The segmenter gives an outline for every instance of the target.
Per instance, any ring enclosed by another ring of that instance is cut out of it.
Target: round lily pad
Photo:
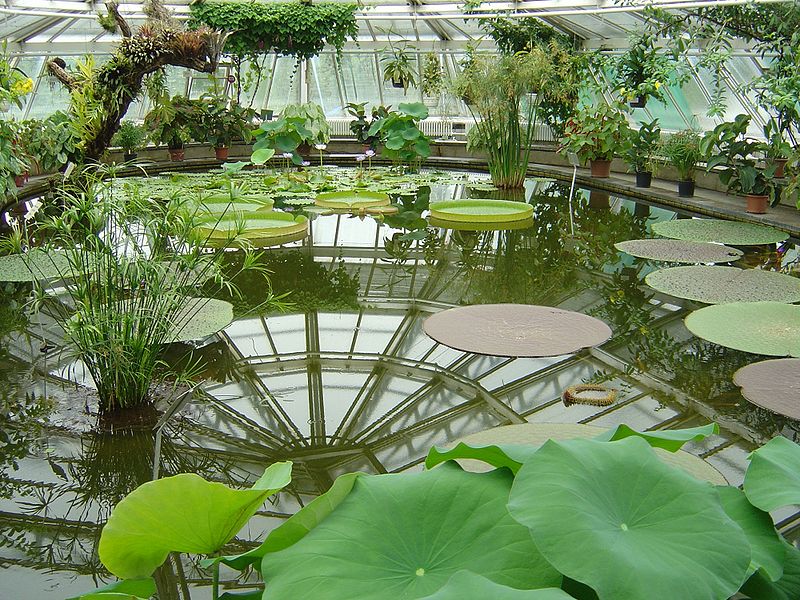
[[[268,247],[302,239],[308,235],[308,220],[305,216],[273,211],[244,213],[239,215],[227,215],[200,228],[200,234],[207,238],[206,245],[217,246],[228,243],[234,237],[245,240],[254,247]]]
[[[529,528],[539,550],[558,571],[591,587],[601,599],[643,600],[661,596],[695,600],[730,597],[738,590],[746,576],[751,557],[750,543],[741,528],[725,513],[715,488],[661,462],[644,439],[630,437],[610,443],[592,440],[548,441],[522,465],[515,478],[508,504],[509,511],[516,520]]]
[[[652,231],[661,236],[674,239],[704,242],[713,242],[737,246],[771,244],[782,242],[789,238],[788,234],[771,227],[756,224],[732,221],[709,219],[680,219],[652,224]]]
[[[719,304],[731,302],[773,301],[791,303],[800,301],[800,279],[781,273],[756,269],[741,269],[736,267],[695,265],[667,268],[649,273],[645,279],[646,284],[658,291],[672,296],[710,304]]]
[[[317,195],[316,200],[317,206],[328,208],[346,210],[383,206],[388,206],[391,202],[388,194],[377,192],[357,190],[344,190],[346,191],[327,192]]]
[[[429,225],[436,227],[460,231],[501,231],[527,229],[533,226],[534,222],[533,218],[508,221],[502,221],[483,223],[472,221],[461,221],[441,219],[431,216],[429,218]]]
[[[218,214],[240,212],[251,212],[268,210],[272,209],[274,203],[272,199],[265,197],[237,196],[233,200],[226,194],[206,197],[198,201],[198,210],[201,212],[208,212],[214,214]]]
[[[9,282],[28,282],[69,277],[74,275],[68,258],[64,253],[47,251],[39,249],[34,249],[24,254],[13,254],[0,257],[0,281]]]
[[[800,357],[800,306],[776,302],[747,302],[712,305],[693,312],[685,318],[685,326],[696,336],[719,345],[750,353],[773,356],[785,356]]]
[[[697,242],[684,240],[664,239],[638,239],[616,243],[615,247],[619,250],[638,258],[661,261],[684,263],[719,263],[735,261],[743,255],[741,251],[724,245],[705,242]]]
[[[437,313],[426,319],[423,326],[425,333],[439,343],[458,350],[493,356],[520,357],[535,357],[558,356],[601,344],[612,336],[612,331],[604,322],[584,314],[550,307],[518,304],[485,304],[453,308]]]
[[[203,339],[218,332],[228,326],[233,320],[233,305],[226,301],[212,298],[199,297],[201,298],[188,298],[185,305],[173,320],[171,342],[185,342]]]
[[[580,424],[546,423],[524,423],[497,427],[465,436],[452,444],[462,443],[472,446],[484,446],[495,445],[499,446],[520,445],[535,447],[540,446],[550,439],[563,440],[579,438],[594,438],[607,431],[602,427]],[[699,479],[718,485],[726,485],[727,481],[722,474],[709,463],[695,455],[683,450],[673,452],[660,448],[654,448],[659,459],[666,464],[681,469]],[[485,463],[469,459],[458,460],[466,470],[481,471],[491,468]]]
[[[501,222],[530,219],[533,214],[533,206],[526,203],[503,200],[483,199],[466,199],[430,203],[430,209],[431,217],[439,220],[463,222],[468,221],[480,223]]]
[[[800,419],[800,359],[793,358],[767,360],[751,364],[737,370],[733,377],[734,383],[740,387],[743,397],[754,404],[775,413],[795,419]]]

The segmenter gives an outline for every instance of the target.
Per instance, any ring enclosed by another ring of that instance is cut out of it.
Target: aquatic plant
[[[273,530],[258,548],[234,556],[215,555],[257,509],[267,494],[286,485],[286,463],[273,464],[253,490],[236,491],[187,475],[146,483],[118,505],[101,536],[101,560],[117,575],[140,579],[149,577],[171,549],[209,555],[201,564],[213,572],[212,598],[218,598],[220,562],[238,570],[258,568],[267,586],[246,596],[268,600],[303,597],[328,600],[397,598],[403,600],[446,599],[469,583],[501,599],[568,598],[580,588],[580,597],[637,600],[652,599],[654,591],[677,591],[681,598],[722,600],[747,589],[783,590],[786,598],[800,594],[800,552],[781,538],[767,511],[800,501],[800,486],[795,474],[800,466],[800,446],[780,437],[752,453],[743,490],[701,481],[669,460],[683,445],[720,432],[715,423],[690,429],[638,432],[622,424],[591,439],[549,439],[541,445],[460,444],[448,449],[432,448],[423,471],[373,475],[351,473],[340,476],[327,491]],[[481,461],[490,472],[465,472],[455,461],[465,459]],[[222,500],[209,503],[207,492]]]

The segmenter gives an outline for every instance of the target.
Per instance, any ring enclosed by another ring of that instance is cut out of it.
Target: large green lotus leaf
[[[73,273],[68,257],[63,253],[46,251],[37,249],[24,254],[13,254],[0,257],[0,281],[11,282],[27,282],[51,279],[71,277]]]
[[[99,546],[99,556],[102,563],[116,576],[129,579],[147,577],[162,564],[171,551],[204,554],[216,552],[235,535],[253,515],[266,498],[289,484],[293,465],[289,462],[271,464],[250,490],[233,489],[219,483],[209,482],[194,474],[182,474],[145,483],[124,498],[115,508],[102,531]]]
[[[708,306],[693,312],[685,318],[685,325],[693,334],[712,343],[750,353],[774,356],[789,356],[800,357],[800,306],[776,302],[743,302]]]
[[[611,443],[589,440],[548,441],[520,470],[515,478],[509,502],[509,510],[514,518],[529,527],[538,548],[549,562],[564,575],[593,587],[601,600],[649,600],[656,597],[680,598],[684,600],[727,599],[740,587],[745,578],[750,560],[749,544],[743,532],[724,512],[715,488],[679,470],[664,465],[645,441],[636,436]]]
[[[645,279],[645,283],[657,291],[679,298],[710,304],[738,302],[771,301],[789,303],[800,301],[800,279],[785,274],[758,269],[742,269],[735,267],[721,266],[693,265],[668,268],[650,272]]]
[[[558,588],[550,588],[526,590],[522,590],[504,586],[484,577],[468,571],[460,571],[451,577],[445,586],[433,594],[424,598],[424,600],[556,600],[574,600],[570,595]]]
[[[745,475],[743,489],[750,503],[764,511],[771,511],[785,505],[800,504],[800,446],[785,437],[777,436],[750,454],[750,463]]]
[[[708,437],[719,433],[719,426],[714,422],[709,424],[692,428],[656,430],[641,432],[635,430],[625,424],[621,424],[614,428],[608,430],[594,439],[601,441],[615,441],[634,436],[644,439],[650,446],[664,449],[670,452],[676,452],[681,449],[684,444],[691,441],[701,441]]]
[[[406,115],[422,120],[427,118],[429,113],[428,109],[422,102],[416,102],[412,103],[400,103],[398,106],[398,111]]]
[[[784,552],[782,539],[776,530],[769,513],[760,510],[752,505],[740,489],[729,486],[717,486],[723,507],[728,516],[736,522],[744,532],[748,539],[751,547],[751,554],[750,573],[762,568],[771,580],[776,581],[783,575]]]
[[[800,596],[800,550],[784,541],[783,546],[784,551],[783,576],[777,581],[771,581],[764,571],[760,570],[753,574],[740,590],[753,600],[797,600]]]
[[[305,506],[281,525],[272,531],[260,546],[248,552],[242,554],[219,557],[201,561],[201,566],[208,568],[216,562],[221,562],[238,570],[242,570],[249,565],[259,563],[266,554],[278,551],[288,547],[300,540],[321,522],[347,497],[361,473],[348,473],[337,478],[329,490]]]
[[[638,239],[616,243],[615,248],[632,256],[649,260],[684,263],[715,263],[735,261],[743,255],[742,251],[723,245],[705,242],[696,242],[684,240],[662,239]]]
[[[86,594],[70,598],[67,600],[92,600],[96,599],[100,600],[105,599],[112,600],[115,598],[125,598],[129,600],[140,598],[146,600],[156,593],[156,586],[155,581],[149,577],[147,578],[122,580],[94,590]]]
[[[560,586],[561,576],[540,556],[527,529],[511,519],[506,506],[513,475],[505,469],[480,474],[465,472],[452,463],[446,463],[430,471],[358,477],[350,493],[332,513],[294,545],[262,560],[262,571],[266,585],[264,600],[292,600],[296,598],[312,598],[316,600],[409,600],[422,598],[439,590],[459,570],[469,570],[503,585],[523,589]]]
[[[732,221],[709,219],[680,219],[652,224],[653,233],[668,238],[704,242],[713,242],[735,246],[750,245],[773,244],[781,242],[789,238],[789,235],[774,228],[756,224]]]
[[[176,316],[173,322],[171,342],[184,342],[203,339],[227,327],[233,320],[233,305],[226,301],[210,298],[187,298],[186,304]]]

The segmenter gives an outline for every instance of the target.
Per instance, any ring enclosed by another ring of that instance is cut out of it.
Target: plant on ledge
[[[347,114],[353,117],[348,127],[358,142],[363,145],[365,150],[375,150],[380,141],[380,137],[378,133],[371,134],[369,133],[372,126],[377,120],[388,116],[388,109],[383,106],[372,107],[371,118],[367,116],[366,106],[366,102],[361,103],[348,103],[345,108]]]
[[[143,145],[146,141],[147,135],[145,128],[131,121],[123,121],[120,125],[120,127],[112,139],[112,143],[117,146],[122,148],[124,152],[124,159],[128,161],[136,158],[136,153]]]
[[[641,122],[638,130],[630,129],[630,141],[625,150],[623,157],[631,169],[635,172],[637,179],[637,187],[650,187],[654,164],[654,156],[660,142],[661,132],[657,118],[650,122]]]
[[[330,141],[330,129],[323,111],[319,105],[310,102],[305,104],[287,105],[279,118],[273,121],[266,121],[254,132],[255,140],[252,159],[256,164],[263,164],[272,154],[268,155],[264,152],[280,153],[298,167],[304,163],[304,158],[310,156],[311,146],[326,144]],[[261,160],[264,156],[268,157]]]
[[[695,173],[698,163],[704,158],[700,146],[701,138],[695,130],[687,129],[675,133],[665,137],[659,147],[659,154],[663,156],[667,163],[672,165],[678,173],[678,192],[680,197],[690,197],[694,195],[695,179]]]
[[[356,40],[358,32],[355,16],[358,7],[358,3],[332,2],[275,2],[263,3],[241,0],[203,0],[190,3],[190,27],[196,28],[205,26],[217,30],[231,32],[224,47],[227,53],[240,57],[271,53],[294,57],[299,61],[317,56],[327,44],[333,46],[340,54],[347,39]]]
[[[367,137],[379,136],[382,146],[382,155],[391,160],[396,165],[403,164],[413,166],[430,156],[431,151],[429,138],[419,129],[418,122],[428,117],[428,109],[421,103],[400,103],[397,111],[387,110],[385,116],[380,116],[372,124],[367,133]]]
[[[199,112],[194,102],[183,96],[177,95],[171,98],[167,94],[159,98],[151,111],[145,116],[144,123],[145,128],[150,132],[150,139],[157,144],[166,145],[173,155],[173,160],[182,160],[184,144],[192,140],[192,132],[197,128]]]
[[[610,163],[613,158],[625,153],[630,140],[630,127],[626,118],[624,106],[618,103],[603,103],[595,107],[585,107],[566,123],[565,132],[561,142],[560,151],[564,153],[574,152],[583,160],[589,160],[592,164],[592,175],[596,177],[609,177]]]
[[[234,139],[249,142],[252,137],[252,130],[250,124],[256,112],[233,101],[228,107],[227,99],[216,96],[205,96],[197,100],[198,120],[196,126],[198,138],[207,140],[217,152],[218,158],[227,159],[227,151]]]
[[[72,126],[70,115],[58,110],[43,120],[29,120],[21,122],[21,129],[19,135],[20,142],[25,152],[30,158],[32,165],[38,173],[54,172],[66,165],[70,161],[76,161],[76,156],[78,139]]]

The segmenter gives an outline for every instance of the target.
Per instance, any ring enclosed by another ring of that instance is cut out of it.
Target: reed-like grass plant
[[[155,201],[135,187],[102,172],[88,170],[80,176],[81,185],[63,189],[56,198],[60,205],[57,213],[38,219],[36,230],[50,256],[60,253],[66,256],[69,266],[60,281],[39,281],[35,286],[33,307],[55,321],[63,330],[66,351],[72,352],[97,387],[100,414],[149,403],[154,386],[166,382],[175,383],[192,376],[192,369],[176,372],[161,359],[165,345],[180,339],[182,330],[202,317],[206,301],[198,291],[218,290],[234,296],[239,292],[230,281],[243,271],[261,270],[266,288],[270,283],[258,260],[259,255],[242,243],[240,228],[230,232],[227,242],[209,250],[199,231],[208,231],[208,216],[199,212],[199,199],[176,195]],[[221,267],[225,253],[235,247],[244,257],[237,272],[227,274]],[[41,265],[30,264],[34,280]]]

